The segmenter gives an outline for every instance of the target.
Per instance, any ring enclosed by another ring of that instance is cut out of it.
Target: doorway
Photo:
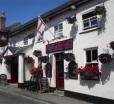
[[[12,83],[18,83],[18,56],[7,56],[7,60],[10,66],[10,75],[11,77],[9,81],[7,82]]]
[[[64,66],[63,53],[57,53],[59,54],[55,54],[56,64],[56,86],[57,90],[64,90]]]
[[[9,82],[13,83],[17,83],[18,81],[18,63],[11,63],[11,81]]]

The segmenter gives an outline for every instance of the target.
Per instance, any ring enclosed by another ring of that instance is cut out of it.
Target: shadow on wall
[[[80,85],[84,86],[88,86],[89,89],[93,88],[97,83],[98,85],[100,81],[98,80],[80,80]]]
[[[106,22],[106,17],[101,16],[103,17],[99,18],[98,19],[99,23],[98,26],[99,24],[98,28],[99,27],[98,31],[98,35],[99,35],[104,32],[105,32],[105,28],[106,30],[105,25],[107,21]]]
[[[88,86],[89,89],[93,88],[95,85],[100,83],[100,81],[102,85],[106,84],[110,79],[111,72],[114,72],[114,57],[113,57],[112,62],[108,64],[102,64],[101,69],[101,73],[100,80],[81,80],[80,78],[80,85],[84,86]],[[113,56],[114,56],[114,54],[112,55]]]
[[[78,25],[75,23],[74,22],[71,28],[70,34],[70,38],[71,37],[74,39],[76,39],[76,35],[78,30]]]

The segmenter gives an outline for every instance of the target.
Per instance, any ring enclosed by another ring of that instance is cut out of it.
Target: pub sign
[[[69,39],[61,41],[55,43],[47,44],[46,47],[46,53],[56,52],[61,51],[73,49],[73,39]]]
[[[8,32],[6,32],[0,31],[0,47],[7,45],[8,41]]]

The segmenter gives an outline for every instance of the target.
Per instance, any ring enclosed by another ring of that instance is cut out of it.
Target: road
[[[28,97],[21,95],[13,93],[9,93],[6,91],[0,91],[0,104],[50,104],[33,98]]]

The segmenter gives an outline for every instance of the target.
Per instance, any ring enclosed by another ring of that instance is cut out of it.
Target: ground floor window
[[[88,63],[97,62],[98,54],[98,49],[96,48],[90,48],[92,49],[88,49],[84,52],[86,52],[86,63]]]

